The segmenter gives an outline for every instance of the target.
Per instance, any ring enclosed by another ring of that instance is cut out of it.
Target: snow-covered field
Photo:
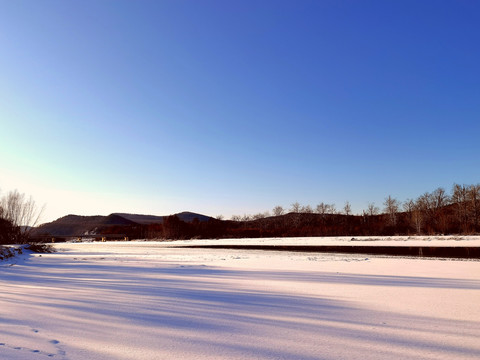
[[[175,248],[171,246],[192,242],[111,242],[101,243],[56,244],[56,254],[28,254],[0,263],[0,359],[22,360],[61,359],[306,359],[480,359],[480,261],[376,257],[356,255]],[[427,241],[432,245],[446,241],[475,247],[480,238],[444,239],[395,239],[359,240],[400,242]],[[284,243],[295,239],[255,239],[234,242]],[[327,241],[351,242],[351,238],[295,240],[316,243]]]

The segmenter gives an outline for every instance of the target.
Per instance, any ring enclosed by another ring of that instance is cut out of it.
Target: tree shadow
[[[172,264],[155,267],[135,262],[115,263],[111,261],[52,258],[48,261],[26,260],[16,266],[2,269],[0,282],[1,304],[18,307],[18,318],[12,312],[2,318],[9,323],[25,324],[25,319],[20,313],[25,313],[36,326],[46,325],[72,333],[77,333],[91,341],[127,342],[131,339],[140,339],[146,348],[155,351],[163,346],[172,345],[172,359],[181,352],[193,359],[195,353],[214,359],[219,353],[225,358],[289,359],[330,359],[355,357],[432,358],[480,358],[480,347],[474,341],[480,334],[479,318],[474,318],[470,321],[454,321],[440,317],[417,316],[360,307],[356,304],[335,298],[305,295],[271,289],[269,282],[286,280],[293,282],[353,285],[480,290],[480,282],[439,278],[348,274],[337,274],[326,272],[232,270],[218,267]],[[249,284],[264,282],[264,289]],[[105,351],[99,346],[98,353]]]

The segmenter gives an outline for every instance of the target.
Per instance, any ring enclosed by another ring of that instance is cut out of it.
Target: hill
[[[115,213],[111,215],[116,215],[129,220],[137,224],[145,225],[154,224],[162,224],[167,216],[143,215],[137,214],[119,213]],[[182,221],[189,223],[197,219],[201,222],[210,220],[211,217],[204,215],[196,213],[190,212],[181,212],[181,213],[174,214]]]
[[[129,228],[155,224],[162,224],[167,216],[143,215],[138,214],[114,213],[107,216],[96,215],[92,216],[67,215],[52,222],[43,224],[38,227],[32,232],[33,236],[38,235],[77,236],[88,234],[96,234],[108,231],[108,229],[116,230],[124,228]],[[176,215],[182,222],[189,223],[198,218],[199,222],[208,221],[210,217],[200,214],[189,212],[183,212]]]
[[[114,214],[106,216],[90,216],[68,215],[49,223],[43,224],[38,227],[33,231],[33,235],[43,235],[45,234],[61,236],[70,235],[83,235],[89,232],[95,232],[98,228],[115,225],[126,226],[134,225],[134,222],[125,218]]]

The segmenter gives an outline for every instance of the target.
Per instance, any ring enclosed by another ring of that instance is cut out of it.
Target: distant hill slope
[[[115,213],[112,215],[116,215],[133,222],[139,224],[144,224],[163,223],[164,216],[146,215],[135,214],[121,213]]]
[[[34,235],[42,235],[46,234],[59,236],[74,235],[83,235],[92,232],[96,232],[97,229],[113,226],[133,226],[138,225],[161,224],[166,216],[144,215],[136,214],[114,213],[107,216],[90,216],[68,215],[49,223],[43,224],[36,228],[32,233]],[[212,217],[190,212],[183,212],[175,215],[181,220],[185,222],[192,222],[196,217],[200,222],[207,221]]]
[[[134,222],[138,224],[146,225],[151,224],[159,223],[163,223],[165,216],[145,215],[120,213],[116,213],[111,215],[117,215]],[[193,221],[196,217],[200,222],[211,220],[211,217],[204,215],[196,213],[190,212],[182,212],[180,213],[174,214],[181,220],[188,223]]]
[[[33,232],[34,235],[39,234],[48,234],[61,236],[68,235],[82,235],[88,232],[93,231],[97,228],[106,226],[117,225],[125,226],[126,225],[135,225],[135,222],[114,214],[106,216],[90,216],[68,215],[49,223],[43,224],[36,228]]]
[[[175,214],[179,219],[185,222],[189,223],[197,219],[201,222],[208,221],[211,219],[212,219],[212,217],[206,216],[201,214],[189,212],[183,212]]]

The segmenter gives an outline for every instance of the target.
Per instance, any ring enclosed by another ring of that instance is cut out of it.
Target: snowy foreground
[[[103,243],[56,244],[56,254],[28,254],[0,263],[0,359],[16,360],[67,359],[285,359],[480,359],[480,261],[378,257],[357,255],[173,248],[172,246],[192,242],[117,242]],[[474,247],[479,238],[445,240]],[[247,242],[286,242],[295,240],[257,240]],[[416,241],[444,242],[425,238]],[[409,243],[411,239],[395,240]]]

